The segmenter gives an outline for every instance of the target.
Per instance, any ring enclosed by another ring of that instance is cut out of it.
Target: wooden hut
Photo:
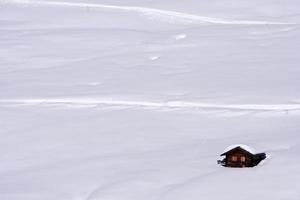
[[[238,168],[249,167],[253,167],[257,165],[263,160],[267,157],[265,153],[260,153],[256,154],[252,149],[245,145],[235,145],[227,148],[221,155],[226,157],[222,160],[219,160],[218,163],[219,164],[226,167],[234,167]]]

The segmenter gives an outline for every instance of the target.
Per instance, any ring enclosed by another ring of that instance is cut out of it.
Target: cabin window
[[[231,161],[236,162],[237,160],[237,156],[232,156],[231,159]]]
[[[245,156],[243,156],[239,159],[241,159],[241,162],[245,162],[246,160]]]

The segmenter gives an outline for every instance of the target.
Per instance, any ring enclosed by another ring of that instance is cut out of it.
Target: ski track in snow
[[[99,99],[85,98],[62,98],[60,99],[12,99],[0,100],[0,106],[9,106],[13,105],[16,106],[57,106],[80,107],[103,106],[122,106],[134,108],[143,108],[166,109],[197,109],[201,110],[222,111],[228,111],[233,112],[244,111],[271,112],[293,112],[300,111],[300,104],[294,103],[296,104],[213,104],[196,102],[178,101],[161,102],[147,101],[140,101],[118,100]]]
[[[110,9],[117,10],[134,12],[139,13],[152,18],[153,19],[157,19],[165,21],[174,22],[197,23],[225,24],[240,25],[281,25],[288,24],[290,25],[295,23],[274,22],[266,21],[239,20],[232,20],[202,16],[174,11],[164,10],[152,8],[133,6],[121,6],[101,4],[89,3],[72,2],[58,1],[46,1],[24,0],[0,0],[0,3],[12,3],[29,5],[38,6],[55,6],[78,7],[86,8],[105,9]]]

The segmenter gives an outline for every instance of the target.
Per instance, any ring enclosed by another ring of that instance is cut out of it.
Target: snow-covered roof
[[[245,150],[252,154],[255,154],[256,153],[253,149],[246,145],[242,144],[234,144],[236,145],[232,145],[228,147],[224,150],[222,154],[223,154],[235,148],[240,147]]]

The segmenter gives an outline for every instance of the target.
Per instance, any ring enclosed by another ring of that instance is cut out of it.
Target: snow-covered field
[[[209,0],[163,0],[62,0],[0,0],[0,200],[208,200],[260,199],[269,200],[300,200],[300,55],[300,1],[292,0]],[[224,168],[215,163],[226,147],[236,143],[243,143],[268,154],[268,159],[255,168],[234,169]]]

